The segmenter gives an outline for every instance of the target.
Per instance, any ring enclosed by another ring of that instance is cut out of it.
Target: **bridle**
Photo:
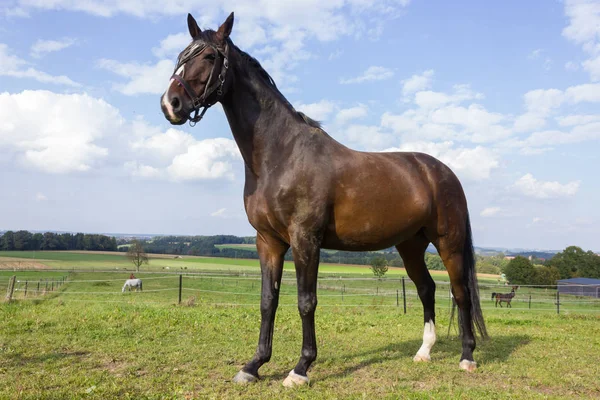
[[[192,110],[190,111],[189,122],[192,127],[202,119],[206,111],[218,101],[223,95],[223,89],[227,72],[229,66],[228,59],[228,44],[226,43],[223,51],[219,47],[203,42],[199,43],[195,41],[182,52],[179,58],[173,74],[171,78],[178,82],[179,85],[183,87],[186,93],[190,98],[192,102]],[[203,93],[199,96],[187,81],[180,75],[176,73],[183,65],[203,53],[209,47],[215,51],[215,60]],[[214,96],[213,101],[209,101],[209,97],[216,92],[216,96]],[[216,77],[215,71],[220,69],[220,71]],[[205,108],[199,113],[201,107]],[[192,111],[194,114],[192,118]]]

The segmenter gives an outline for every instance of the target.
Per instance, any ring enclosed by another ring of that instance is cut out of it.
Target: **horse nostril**
[[[173,97],[170,102],[171,106],[172,106],[174,111],[179,111],[181,108],[181,103],[178,97]]]

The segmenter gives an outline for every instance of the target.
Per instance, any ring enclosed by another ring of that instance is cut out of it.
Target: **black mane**
[[[315,128],[322,129],[321,123],[309,117],[304,113],[297,111],[279,90],[273,79],[270,75],[261,65],[256,59],[236,46],[229,38],[228,40],[229,46],[237,51],[241,56],[241,60],[248,66],[253,68],[263,80],[275,93],[290,110],[291,111],[304,122],[310,126]],[[201,35],[206,37],[196,39],[214,41],[215,43],[215,32],[211,30],[204,30]]]

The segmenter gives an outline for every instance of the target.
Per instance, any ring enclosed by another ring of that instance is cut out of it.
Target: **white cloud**
[[[430,69],[425,71],[419,75],[416,74],[405,80],[401,81],[403,84],[402,92],[405,97],[413,93],[427,89],[431,88],[431,82],[434,74],[434,70]]]
[[[329,54],[328,59],[330,61],[340,58],[343,55],[344,51],[340,49],[337,50]]]
[[[528,56],[529,59],[534,60],[538,59],[542,54],[543,53],[543,49],[535,49],[537,50],[533,50]]]
[[[43,202],[48,200],[47,196],[42,193],[38,192],[35,196],[35,200],[38,202]]]
[[[162,178],[166,175],[158,168],[152,166],[139,163],[135,161],[129,161],[124,164],[125,170],[132,176],[137,178],[152,179],[157,179]]]
[[[546,124],[546,119],[558,109],[565,104],[577,104],[583,102],[600,102],[600,84],[581,84],[583,85],[572,86],[563,91],[556,89],[538,89],[527,92],[524,97],[526,112],[518,117],[515,121],[514,128],[515,132],[525,132],[543,129]]]
[[[576,63],[572,61],[570,61],[564,64],[566,65],[564,66],[567,71],[576,71],[579,69],[579,65]]]
[[[352,145],[370,151],[376,151],[389,146],[394,143],[394,137],[377,126],[353,124],[346,126],[339,130],[339,134],[344,137],[344,139]]]
[[[528,55],[528,59],[533,60],[543,60],[543,68],[546,70],[550,70],[552,65],[552,61],[550,57],[546,56],[544,56],[545,52],[543,49],[537,49],[533,51]]]
[[[556,120],[560,126],[572,126],[583,125],[591,123],[600,121],[600,115],[566,115],[568,116],[557,117]]]
[[[495,216],[499,214],[501,210],[501,208],[497,207],[489,207],[484,209],[483,209],[480,214],[480,216],[485,217],[490,217]]]
[[[516,181],[513,187],[522,194],[526,196],[540,199],[544,199],[566,197],[571,197],[575,195],[580,187],[580,181],[573,181],[566,184],[561,184],[555,181],[539,181],[534,178],[533,175],[528,173]]]
[[[239,161],[241,157],[235,141],[224,138],[216,138],[200,141],[188,147],[186,152],[175,157],[172,162],[167,171],[171,179],[175,181],[183,181],[205,179],[223,179],[234,180],[233,167],[234,161]]]
[[[394,76],[394,72],[390,69],[385,67],[379,66],[371,66],[360,75],[356,77],[347,79],[340,79],[340,84],[351,84],[367,82],[376,81],[387,80]]]
[[[390,148],[383,151],[413,151],[426,153],[438,159],[447,165],[461,178],[477,181],[490,178],[491,171],[499,166],[499,156],[491,150],[487,148],[479,146],[472,148],[463,148],[465,147],[454,148],[452,141],[447,141],[442,143],[426,142],[417,142],[405,143],[397,148]]]
[[[128,151],[126,155],[128,161],[123,164],[124,169],[132,176],[138,178],[164,180],[168,180],[176,182],[221,179],[233,180],[234,166],[242,160],[236,144],[233,140],[225,138],[208,139],[199,141],[188,133],[172,128],[163,131],[157,127],[149,126],[144,120],[138,120],[131,124],[129,135],[132,139],[127,143]]]
[[[360,119],[364,117],[368,114],[368,110],[367,106],[363,104],[360,104],[357,106],[340,110],[337,112],[335,119],[336,124],[340,125],[344,125],[351,121],[351,120]]]
[[[35,58],[39,58],[49,53],[59,51],[69,47],[75,44],[76,40],[72,38],[65,38],[58,40],[38,40],[32,45],[30,55]]]
[[[211,213],[210,216],[217,217],[221,217],[225,216],[225,214],[227,210],[226,208],[220,208],[220,209],[216,211]]]
[[[563,36],[577,44],[582,46],[582,49],[588,54],[590,58],[582,63],[583,68],[589,73],[592,80],[596,81],[600,80],[600,2],[592,0],[567,0],[565,3],[565,13],[569,19],[569,25],[563,29]]]
[[[326,121],[331,114],[335,110],[335,105],[333,102],[326,100],[322,100],[316,103],[304,104],[300,104],[294,108],[302,112],[311,118],[320,121]]]
[[[155,158],[159,162],[170,162],[176,156],[186,152],[189,147],[197,143],[196,139],[189,134],[173,128],[169,128],[166,132],[159,132],[147,137],[142,137],[130,142],[131,149],[138,155],[148,155]]]
[[[30,78],[42,83],[46,83],[78,87],[81,85],[64,76],[54,76],[38,70],[28,65],[31,65],[24,60],[16,56],[11,54],[10,50],[6,44],[0,43],[0,76],[6,76],[20,78]]]
[[[184,48],[186,48],[191,41],[191,38],[188,32],[184,32],[186,33],[181,33],[168,35],[165,39],[161,40],[160,45],[152,49],[154,55],[159,58],[165,58],[177,56]]]
[[[102,139],[115,134],[123,127],[123,121],[118,110],[102,100],[96,99],[85,94],[58,94],[47,91],[25,91],[18,94],[0,93],[0,153],[9,153],[22,165],[49,173],[65,173],[89,170],[106,158],[109,152],[107,148],[100,144]],[[31,118],[33,112],[36,118]]]
[[[479,99],[483,99],[483,94],[474,92],[471,89],[469,85],[455,85],[453,88],[454,92],[451,94],[447,94],[442,92],[426,91],[420,91],[415,94],[415,103],[420,107],[426,109],[432,109],[440,107],[447,104],[458,104],[468,100]]]
[[[129,80],[125,83],[114,84],[112,88],[126,95],[151,94],[162,94],[166,89],[169,79],[173,72],[174,64],[171,60],[161,60],[154,64],[123,63],[113,60],[103,59],[98,62],[99,67],[110,71]]]

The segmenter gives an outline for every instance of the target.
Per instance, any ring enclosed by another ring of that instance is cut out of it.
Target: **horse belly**
[[[323,240],[322,247],[330,249],[352,251],[367,251],[384,249],[398,244],[414,236],[425,224],[427,217],[427,207],[417,204],[407,209],[389,209],[385,205],[376,203],[371,206],[346,212],[339,210],[334,216],[328,225]]]

